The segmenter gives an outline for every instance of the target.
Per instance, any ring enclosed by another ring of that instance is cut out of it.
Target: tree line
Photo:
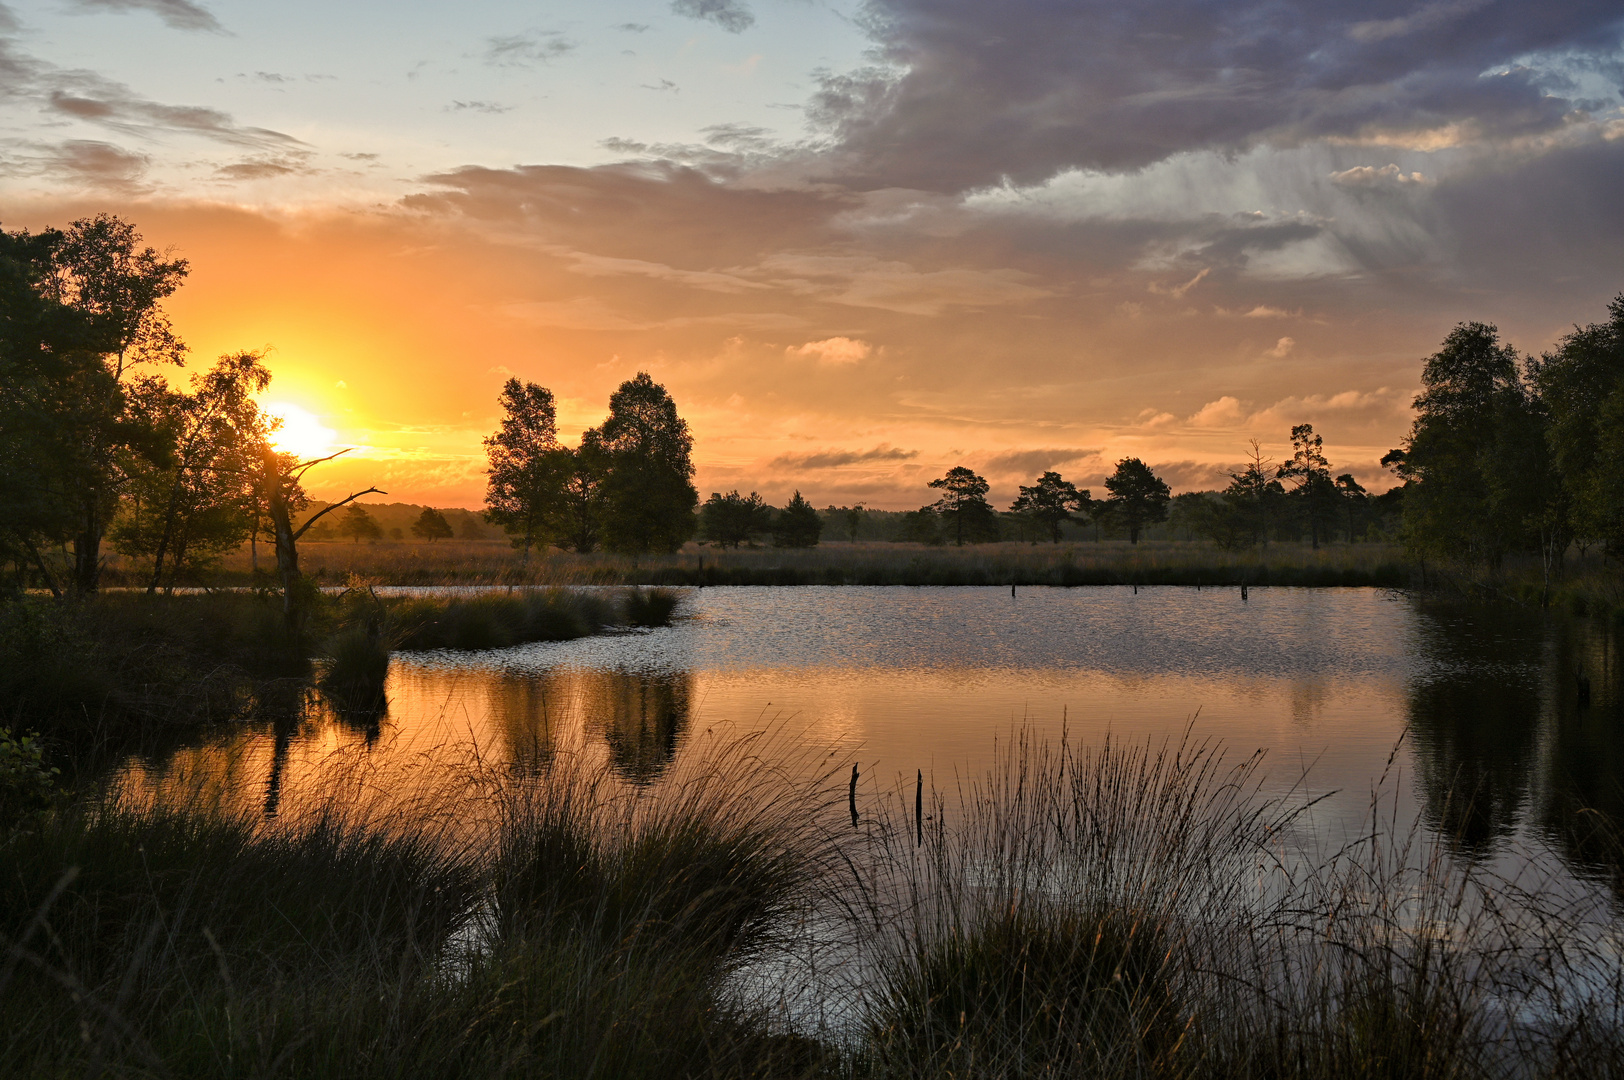
[[[18,586],[31,577],[56,594],[98,592],[106,559],[104,547],[149,561],[148,592],[189,579],[219,555],[265,535],[272,538],[289,621],[297,627],[304,593],[295,543],[325,515],[376,489],[355,493],[295,523],[294,518],[310,504],[301,479],[325,458],[306,460],[274,449],[275,419],[263,414],[255,399],[272,379],[259,352],[225,354],[182,389],[173,388],[161,373],[184,364],[188,350],[162,307],[189,274],[187,262],[145,245],[133,224],[103,213],[59,229],[0,231],[0,560],[11,563]]]

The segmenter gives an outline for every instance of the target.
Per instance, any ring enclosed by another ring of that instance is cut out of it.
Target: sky
[[[1458,321],[1490,321],[1524,353],[1545,351],[1624,288],[1624,4],[1583,0],[1156,0],[665,0],[253,3],[242,0],[15,0],[0,7],[0,225],[34,229],[108,211],[134,221],[151,244],[188,258],[192,273],[168,306],[197,370],[228,351],[264,350],[275,380],[265,399],[306,446],[355,449],[306,478],[319,498],[375,484],[399,500],[477,508],[501,384],[512,376],[552,389],[566,440],[601,421],[616,385],[644,370],[669,389],[694,433],[698,489],[907,510],[932,500],[926,482],[961,464],[986,476],[1001,503],[1047,468],[1096,491],[1120,457],[1141,457],[1178,491],[1221,487],[1257,441],[1270,458],[1288,457],[1291,426],[1313,423],[1333,465],[1378,491],[1393,483],[1378,462],[1407,432],[1422,361]]]

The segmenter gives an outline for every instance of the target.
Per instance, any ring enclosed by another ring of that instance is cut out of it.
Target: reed
[[[915,788],[863,797],[856,829],[846,808],[848,759],[811,748],[793,765],[769,768],[764,735],[700,739],[656,786],[631,786],[576,747],[529,774],[473,759],[445,792],[422,792],[417,811],[366,818],[325,806],[298,820],[253,820],[202,800],[135,805],[114,791],[58,807],[0,839],[0,1075],[563,1077],[1122,1077],[1479,1078],[1613,1076],[1624,1059],[1624,965],[1615,946],[1624,916],[1606,887],[1549,878],[1537,859],[1510,879],[1454,856],[1449,841],[1393,821],[1391,779],[1373,795],[1369,833],[1333,851],[1318,848],[1307,796],[1267,786],[1261,757],[1227,761],[1219,746],[1186,735],[1161,744],[1013,741],[992,770],[914,803]]]
[[[725,550],[689,544],[675,554],[579,554],[550,550],[535,552],[527,559],[502,544],[466,542],[417,545],[318,544],[301,550],[305,567],[328,582],[341,582],[353,573],[389,585],[820,585],[1204,585],[1278,585],[1407,587],[1419,581],[1416,569],[1398,545],[1386,543],[1327,544],[1316,550],[1306,543],[1274,543],[1263,549],[1227,551],[1203,541],[1030,543],[1011,542],[953,547],[884,542],[828,543],[809,549],[750,548]],[[232,556],[223,566],[220,581],[247,584],[250,580],[245,556]]]

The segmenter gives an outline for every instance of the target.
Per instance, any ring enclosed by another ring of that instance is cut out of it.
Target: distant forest
[[[1412,430],[1382,461],[1401,483],[1378,496],[1332,465],[1333,452],[1307,422],[1290,429],[1291,456],[1271,461],[1253,440],[1249,458],[1222,490],[1173,495],[1151,465],[1124,457],[1098,491],[1083,490],[1052,470],[1033,478],[1007,508],[990,504],[988,481],[963,465],[928,483],[920,509],[895,513],[856,506],[815,508],[797,491],[784,507],[769,506],[757,493],[713,492],[702,503],[693,484],[692,436],[668,390],[642,372],[612,391],[604,421],[569,447],[558,440],[553,394],[545,387],[511,378],[500,392],[503,421],[484,442],[490,466],[482,512],[359,501],[385,492],[369,487],[327,504],[310,500],[302,485],[308,473],[338,454],[304,460],[275,448],[275,423],[256,404],[272,378],[258,352],[227,354],[176,389],[162,373],[185,364],[187,350],[162,308],[189,272],[186,262],[145,246],[133,225],[104,214],[55,230],[0,232],[0,565],[10,564],[12,587],[94,594],[110,549],[132,560],[150,591],[196,581],[228,551],[268,543],[290,611],[301,594],[300,540],[394,541],[508,538],[524,555],[548,546],[574,551],[671,552],[693,539],[724,548],[767,543],[792,548],[839,540],[964,544],[1105,539],[1203,541],[1234,549],[1284,542],[1401,541],[1416,559],[1493,569],[1508,555],[1537,555],[1548,573],[1572,546],[1624,556],[1624,294],[1610,303],[1606,321],[1577,327],[1541,357],[1518,354],[1489,323],[1461,322],[1424,361]]]

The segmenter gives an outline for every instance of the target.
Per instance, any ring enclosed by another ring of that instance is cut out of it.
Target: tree
[[[1128,529],[1131,543],[1137,543],[1144,525],[1165,520],[1171,495],[1169,487],[1154,474],[1152,470],[1137,458],[1124,458],[1118,462],[1114,474],[1104,482],[1110,495],[1105,501],[1107,512]]]
[[[152,594],[166,580],[171,587],[178,577],[239,546],[252,532],[258,508],[253,474],[259,446],[270,430],[253,397],[269,385],[271,377],[259,354],[248,352],[221,357],[210,371],[192,377],[192,393],[167,392],[155,409],[158,425],[166,433],[170,449],[163,464],[138,469],[127,488],[123,504],[108,533],[120,553],[152,557],[153,565],[147,592]]]
[[[1624,293],[1610,302],[1608,321],[1577,328],[1562,339],[1555,351],[1530,364],[1530,378],[1549,420],[1548,436],[1553,466],[1571,507],[1572,525],[1582,542],[1605,542],[1610,555],[1624,555]]]
[[[1087,490],[1080,491],[1070,482],[1063,479],[1058,472],[1045,471],[1033,486],[1021,486],[1019,495],[1010,508],[1012,512],[1029,516],[1051,531],[1052,543],[1058,543],[1062,536],[1062,525],[1072,519],[1073,513],[1086,513],[1092,502],[1090,494]]]
[[[796,490],[787,505],[778,515],[773,525],[774,546],[778,547],[799,548],[808,548],[816,546],[820,539],[823,523],[815,508]]]
[[[295,529],[291,516],[309,503],[302,487],[302,477],[313,467],[343,455],[348,449],[319,458],[300,461],[295,455],[278,452],[267,439],[259,445],[259,460],[255,475],[260,510],[270,523],[274,539],[278,575],[283,587],[283,611],[290,639],[296,643],[302,631],[311,598],[311,590],[299,569],[297,542],[326,516],[366,494],[388,494],[374,487],[355,492],[319,511]]]
[[[0,243],[3,322],[8,381],[16,379],[15,390],[2,405],[9,435],[32,431],[39,439],[32,456],[51,459],[38,498],[21,500],[24,519],[51,520],[53,528],[67,527],[73,550],[72,582],[77,592],[94,593],[99,587],[102,541],[117,509],[121,493],[144,467],[165,465],[168,447],[156,421],[167,390],[162,379],[148,372],[147,364],[181,364],[186,347],[174,334],[161,305],[187,275],[187,264],[143,246],[134,225],[105,214],[72,222],[67,230],[5,233]]]
[[[612,550],[628,552],[676,551],[694,533],[698,495],[691,482],[694,470],[691,459],[692,437],[668,392],[642,371],[634,379],[626,381],[610,396],[609,415],[596,433],[608,465],[602,485],[603,512],[602,533],[605,544]]]
[[[1396,470],[1407,483],[1403,502],[1405,539],[1416,553],[1498,567],[1505,552],[1545,546],[1556,551],[1565,516],[1556,499],[1561,493],[1548,457],[1543,407],[1520,375],[1516,349],[1500,343],[1495,326],[1475,322],[1458,324],[1422,369],[1423,392],[1415,399],[1416,418],[1401,456],[1394,458]]]
[[[608,457],[598,432],[590,430],[584,433],[581,445],[574,450],[562,449],[557,457],[562,483],[560,504],[551,526],[554,542],[580,553],[591,552],[598,543],[605,504],[604,482],[608,469]]]
[[[941,527],[941,521],[934,505],[926,505],[915,511],[908,512],[903,516],[898,535],[899,540],[937,546],[944,543]]]
[[[412,534],[428,540],[432,543],[439,538],[450,538],[454,536],[454,531],[443,515],[439,511],[426,506],[411,527]],[[360,508],[351,506],[350,513]]]
[[[1230,473],[1231,482],[1222,495],[1227,520],[1215,523],[1214,539],[1222,546],[1228,546],[1220,534],[1238,546],[1241,536],[1247,537],[1250,545],[1266,545],[1282,512],[1286,496],[1283,486],[1272,472],[1272,463],[1262,452],[1259,442],[1254,438],[1250,443],[1251,451],[1247,463],[1239,473]]]
[[[706,539],[725,549],[751,542],[752,538],[769,530],[772,526],[772,510],[755,491],[744,497],[735,490],[725,494],[713,493],[700,510],[700,531]]]
[[[484,440],[489,462],[485,518],[505,528],[527,559],[532,546],[546,539],[548,518],[557,516],[564,510],[566,475],[570,463],[557,439],[555,402],[551,391],[534,383],[524,383],[510,377],[498,398],[505,412],[498,431]]]
[[[840,515],[846,527],[849,541],[855,543],[865,516],[865,506],[860,502],[848,507],[841,507],[834,511]]]
[[[360,505],[349,505],[340,520],[338,526],[339,535],[350,537],[356,544],[362,539],[373,541],[382,537],[384,531],[374,518]]]
[[[1334,480],[1335,489],[1345,516],[1347,541],[1353,543],[1356,536],[1356,523],[1363,521],[1369,498],[1367,490],[1360,485],[1352,474],[1340,474]]]
[[[928,487],[944,492],[933,508],[948,533],[957,545],[996,540],[998,535],[996,513],[985,498],[989,488],[988,482],[967,467],[955,466],[942,478],[929,482]]]
[[[1291,428],[1291,438],[1294,451],[1293,457],[1279,466],[1276,478],[1294,480],[1296,485],[1292,495],[1310,527],[1312,548],[1318,549],[1322,533],[1328,534],[1329,527],[1340,507],[1341,498],[1331,477],[1329,464],[1323,453],[1323,439],[1313,431],[1312,425],[1304,423]]]

